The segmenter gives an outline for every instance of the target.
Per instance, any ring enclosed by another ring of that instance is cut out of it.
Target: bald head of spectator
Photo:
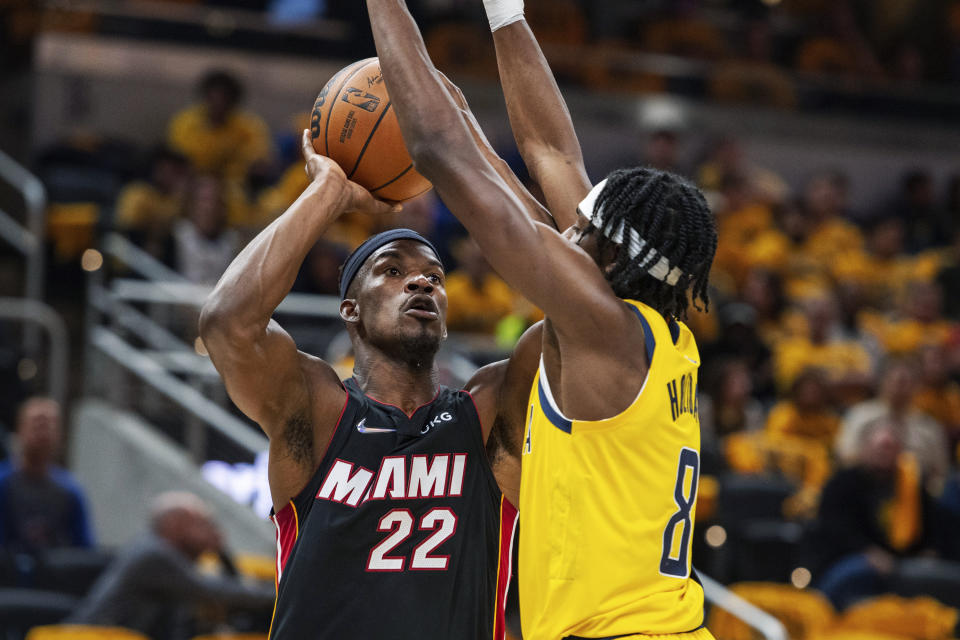
[[[833,295],[825,294],[813,298],[807,302],[805,309],[810,341],[816,344],[823,344],[829,339],[831,331],[835,327],[838,317],[838,305],[836,299]]]
[[[908,358],[901,358],[890,361],[886,366],[882,374],[880,389],[880,396],[889,405],[891,412],[895,415],[902,415],[910,410],[917,391],[918,373],[915,362]]]
[[[45,475],[59,454],[62,442],[61,413],[60,406],[55,400],[45,397],[33,397],[24,402],[19,409],[16,422],[16,431],[20,454],[20,462],[24,471],[30,475]]]
[[[219,529],[213,520],[211,510],[197,495],[185,492],[169,492],[160,495],[155,498],[151,507],[151,529],[156,536],[163,539],[190,559],[195,560],[205,552],[219,552],[222,547],[222,539]]]
[[[910,317],[922,323],[932,323],[941,319],[943,306],[942,291],[938,284],[919,280],[911,283],[908,289],[906,301],[907,312]]]
[[[821,369],[810,367],[801,372],[791,387],[791,398],[794,404],[801,413],[812,413],[824,410],[829,407],[829,392],[826,375]]]
[[[838,172],[828,172],[813,177],[806,185],[804,192],[804,208],[806,212],[815,223],[822,222],[841,215],[846,206],[848,183],[846,177]]]
[[[856,461],[859,465],[879,473],[892,473],[896,467],[898,458],[903,450],[903,444],[896,425],[886,416],[875,420],[868,428],[863,437],[862,444]]]

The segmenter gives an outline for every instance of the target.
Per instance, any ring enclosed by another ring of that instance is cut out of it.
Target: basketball
[[[386,89],[378,59],[370,58],[356,62],[341,70],[329,81],[316,98],[311,117],[311,132],[314,149],[337,162],[351,180],[370,190],[375,197],[389,201],[404,201],[421,194],[431,188],[431,183],[417,172],[404,143],[397,118]]]

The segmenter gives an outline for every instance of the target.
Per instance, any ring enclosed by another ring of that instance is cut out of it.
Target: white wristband
[[[483,2],[490,25],[491,31],[495,31],[501,28],[518,21],[524,19],[524,5],[523,0],[483,0]]]

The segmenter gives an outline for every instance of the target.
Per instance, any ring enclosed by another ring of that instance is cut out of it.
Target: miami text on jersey
[[[461,495],[467,459],[467,453],[433,455],[389,456],[383,458],[379,469],[376,473],[359,465],[339,459],[334,462],[322,483],[316,498],[345,504],[355,507],[370,500],[457,497]]]

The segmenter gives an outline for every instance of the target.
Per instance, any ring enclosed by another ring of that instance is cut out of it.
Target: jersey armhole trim
[[[604,419],[588,421],[580,420],[571,420],[560,411],[554,399],[545,370],[543,357],[541,354],[539,373],[536,380],[541,407],[544,414],[552,424],[562,431],[572,434],[572,428],[574,421],[579,430],[591,432],[600,431],[619,426],[610,423],[617,420],[635,407],[643,395],[649,381],[653,366],[653,358],[656,348],[656,340],[651,326],[639,308],[625,301],[627,305],[636,315],[639,319],[644,333],[645,345],[647,350],[648,370],[640,389],[635,397],[628,407],[618,414]]]

